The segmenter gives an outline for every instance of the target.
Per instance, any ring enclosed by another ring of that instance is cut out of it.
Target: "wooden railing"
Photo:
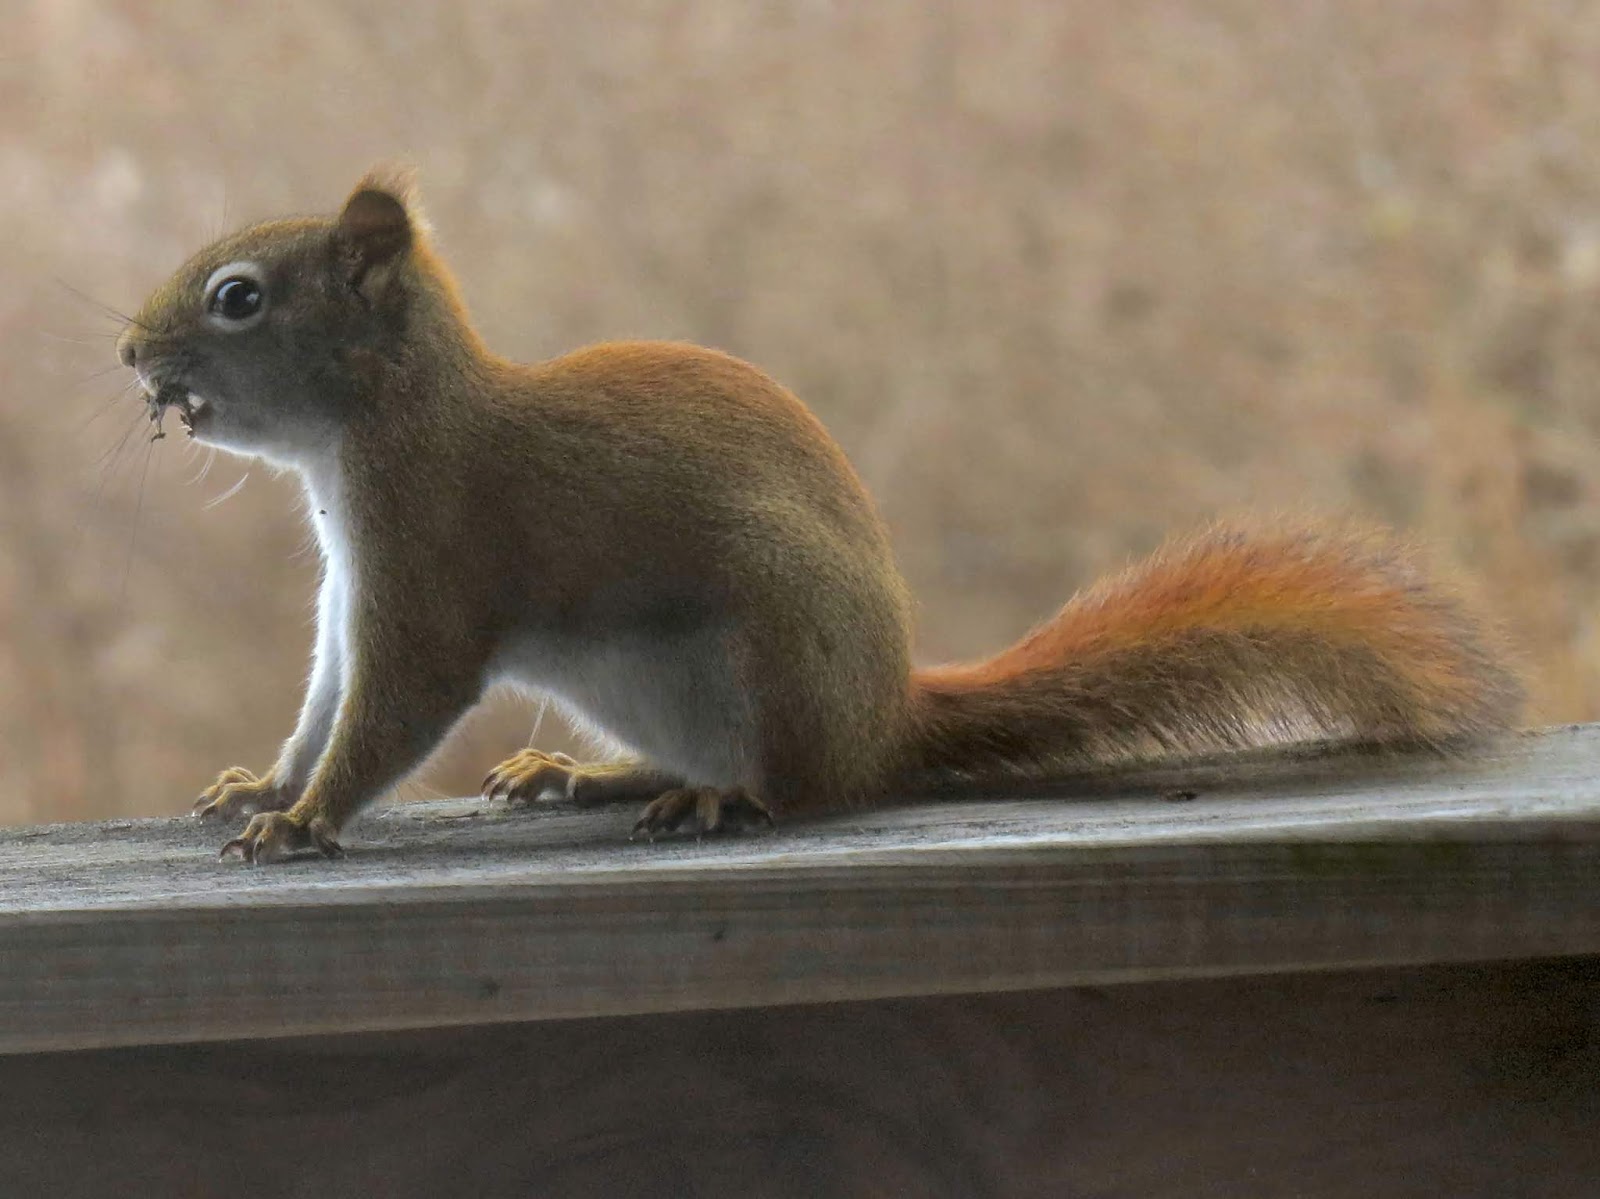
[[[0,1084],[0,1094],[71,1093],[81,1083],[89,1112],[116,1090],[117,1067],[174,1080],[162,1103],[233,1075],[230,1063],[364,1061],[384,1077],[418,1052],[465,1053],[498,1092],[565,1079],[564,1101],[600,1114],[645,1102],[652,1084],[715,1068],[724,1081],[747,1070],[753,1095],[813,1051],[779,1044],[778,1026],[814,1043],[837,1102],[898,1110],[897,1077],[916,1089],[916,1053],[957,1060],[1019,1020],[1043,1041],[1029,1060],[1042,1065],[1075,1044],[1084,1052],[1043,1075],[974,1068],[946,1122],[998,1086],[1039,1099],[1028,1128],[1088,1102],[1078,1090],[1145,1076],[1138,1046],[1162,1046],[1171,1068],[1122,1118],[1138,1128],[1215,1075],[1259,1095],[1284,1086],[1282,1112],[1230,1090],[1171,1120],[1234,1112],[1237,1161],[1224,1128],[1207,1139],[1208,1178],[1237,1177],[1236,1194],[1464,1194],[1532,1178],[1546,1195],[1600,1161],[1580,1158],[1600,1090],[1600,725],[1533,732],[1469,757],[1270,760],[1128,774],[1072,796],[929,801],[725,839],[629,842],[630,810],[510,809],[473,799],[380,807],[347,832],[345,861],[304,858],[261,869],[215,859],[220,830],[185,819],[123,821],[0,831],[0,1054]],[[495,1072],[537,1042],[559,1058],[588,1037],[614,1038],[638,1056],[688,1030],[701,1039],[700,1057],[630,1062],[626,1097],[593,1068],[586,1091],[554,1060],[542,1081],[509,1082]],[[952,1174],[1008,1195],[1085,1175],[1098,1150],[1076,1141],[1063,1131]],[[1284,993],[1338,1036],[1361,1037],[1373,1077],[1301,1077],[1330,1064],[1271,1020]],[[1475,1134],[1443,1135],[1439,1121],[1496,1119],[1542,1102],[1546,1151],[1512,1171]],[[1418,1138],[1411,1164],[1453,1162],[1467,1181],[1436,1191],[1383,1189],[1377,1128]],[[1359,1151],[1328,1150],[1329,1122],[1355,1102],[1389,1104]],[[6,1170],[43,1168],[38,1127],[11,1158],[0,1151],[0,1187],[50,1179]],[[1202,1194],[1176,1157],[1139,1187],[1110,1194]],[[1549,1081],[1441,1096],[1437,1089],[1507,1068]],[[326,1097],[327,1069],[310,1068],[276,1116]],[[1198,1160],[1188,1132],[1173,1127],[1144,1150]],[[56,1052],[227,1041],[214,1051],[146,1048],[140,1058]],[[1081,1044],[1088,1028],[1125,1047],[1121,1066]],[[1283,1082],[1297,1044],[1321,1064],[1293,1066],[1309,1090]],[[49,1119],[26,1104],[0,1132]],[[745,1029],[742,1051],[715,1039],[716,1029]],[[472,1030],[473,1026],[609,1018],[605,1021]],[[822,1119],[800,1085],[793,1112]],[[1250,1187],[1280,1174],[1298,1190]],[[357,1034],[414,1029],[396,1042]],[[1472,1027],[1513,1030],[1474,1042]],[[412,1194],[396,1180],[370,1193]],[[420,1083],[413,1103],[441,1102]]]

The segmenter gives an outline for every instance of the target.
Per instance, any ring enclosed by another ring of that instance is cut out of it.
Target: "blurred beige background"
[[[975,654],[1012,639],[1093,575],[1210,514],[1255,510],[1354,512],[1418,531],[1476,574],[1528,654],[1539,721],[1600,716],[1600,632],[1600,9],[1579,0],[876,0],[872,2],[413,3],[22,0],[0,9],[0,798],[0,822],[181,811],[223,765],[267,766],[291,725],[305,663],[315,568],[287,481],[258,468],[219,505],[247,468],[222,458],[202,482],[180,437],[152,445],[111,353],[118,322],[86,298],[127,311],[198,245],[238,222],[286,212],[331,209],[373,160],[414,160],[440,239],[491,344],[527,359],[614,335],[694,338],[755,360],[797,389],[835,431],[881,500],[921,606],[920,652],[926,659]],[[474,722],[427,773],[422,789],[462,790],[529,736],[535,714],[508,703]]]

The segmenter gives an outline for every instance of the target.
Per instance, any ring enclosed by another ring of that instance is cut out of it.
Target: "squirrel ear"
[[[347,200],[336,224],[336,241],[341,265],[347,273],[349,284],[371,301],[389,284],[401,259],[416,239],[413,215],[408,204],[410,188],[403,182],[370,175],[360,182]]]

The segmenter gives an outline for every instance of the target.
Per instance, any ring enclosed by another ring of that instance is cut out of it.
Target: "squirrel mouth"
[[[147,395],[146,399],[150,421],[157,429],[150,440],[160,440],[166,436],[162,423],[168,409],[176,409],[183,426],[189,436],[194,436],[198,422],[208,414],[209,404],[205,398],[196,395],[180,384],[166,383]]]

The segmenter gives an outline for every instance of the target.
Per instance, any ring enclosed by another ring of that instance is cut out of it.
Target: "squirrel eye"
[[[259,267],[252,263],[235,262],[216,270],[207,281],[205,292],[205,310],[212,323],[228,331],[237,331],[254,324],[265,311],[267,298]]]
[[[213,293],[210,304],[211,311],[227,320],[236,321],[247,319],[261,310],[263,296],[260,287],[252,280],[241,277],[233,277],[223,281]]]

